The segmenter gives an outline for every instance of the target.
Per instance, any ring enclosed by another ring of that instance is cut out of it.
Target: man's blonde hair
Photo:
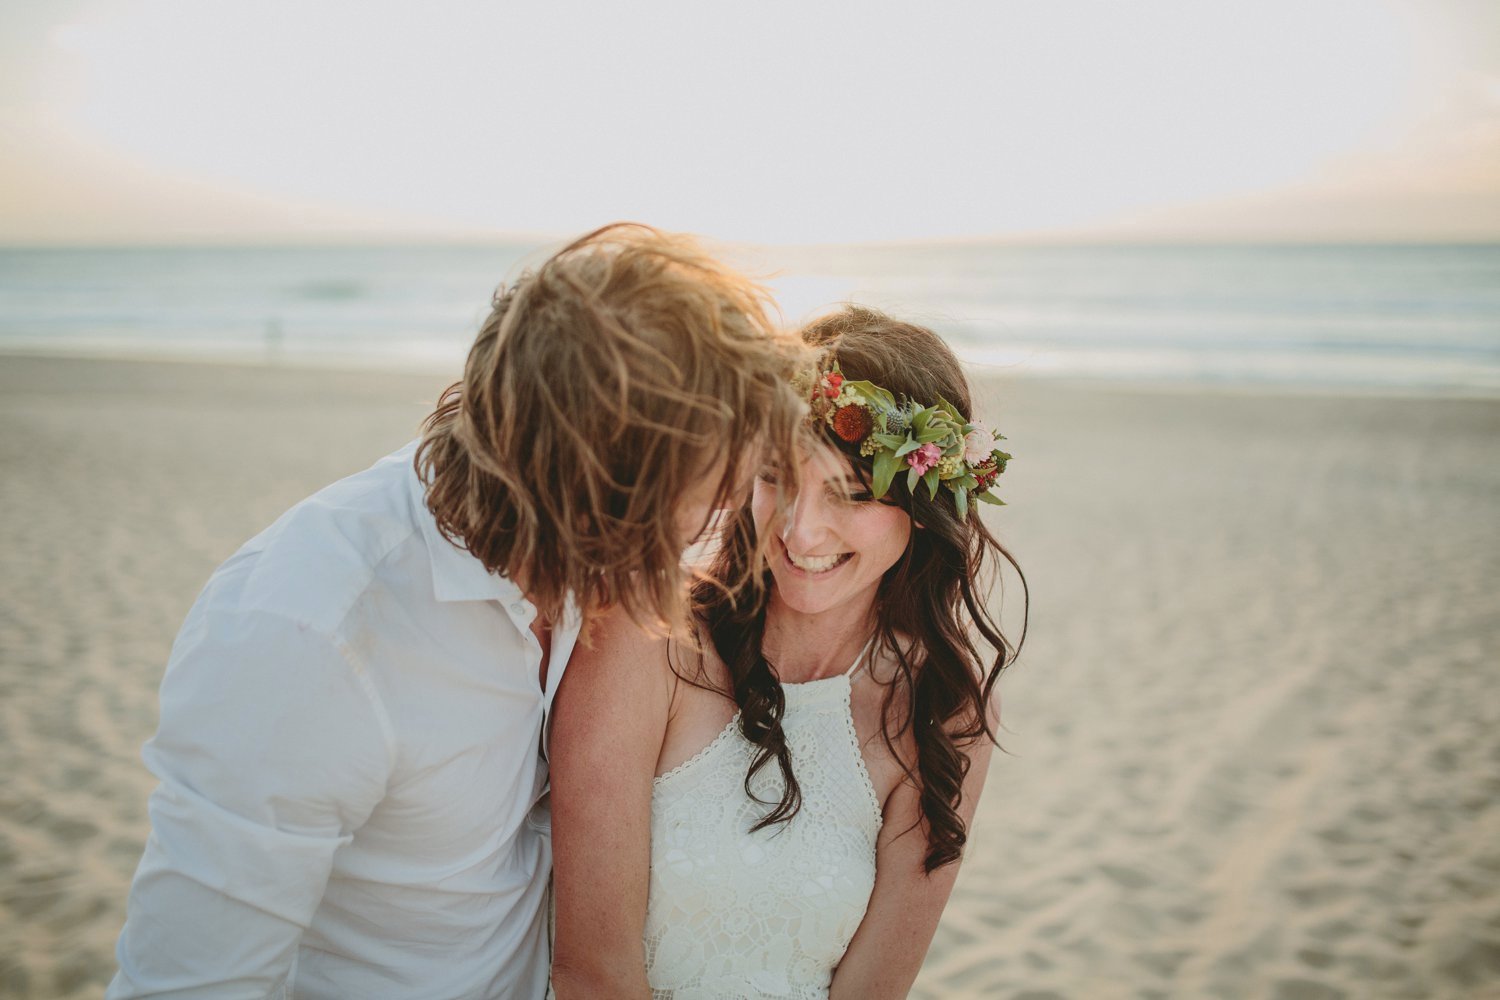
[[[427,488],[427,503],[443,533],[494,571],[517,581],[546,617],[557,618],[570,594],[584,610],[619,605],[640,622],[679,622],[686,606],[681,533],[675,522],[678,499],[720,468],[716,507],[737,506],[741,475],[762,447],[790,449],[805,410],[787,380],[797,358],[792,341],[775,333],[765,291],[709,256],[688,238],[622,222],[585,235],[500,291],[468,357],[463,379],[446,390],[425,426],[415,464]]]

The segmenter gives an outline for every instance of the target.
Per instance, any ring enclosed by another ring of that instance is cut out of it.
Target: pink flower
[[[993,433],[987,426],[980,422],[974,421],[972,430],[964,437],[964,460],[972,465],[981,463],[991,455],[995,446],[995,439]]]
[[[934,443],[926,443],[906,455],[907,464],[919,474],[924,474],[938,464],[942,456],[941,450]]]

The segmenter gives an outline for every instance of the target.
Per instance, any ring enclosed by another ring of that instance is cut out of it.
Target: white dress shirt
[[[109,997],[486,998],[542,998],[547,982],[546,898],[551,859],[546,803],[545,718],[579,629],[576,613],[554,629],[545,691],[540,684],[541,648],[530,628],[536,612],[517,587],[444,538],[426,508],[411,445],[297,505],[215,571],[177,637],[162,685],[160,728],[143,755],[161,784],[150,798],[151,835],[133,883]]]

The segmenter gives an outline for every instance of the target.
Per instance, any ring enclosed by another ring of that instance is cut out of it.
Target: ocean
[[[974,366],[1023,377],[1166,384],[1339,389],[1500,396],[1500,245],[1003,245],[968,243],[731,250],[730,257],[766,279],[790,323],[844,300],[869,304],[934,327]],[[69,353],[457,371],[497,285],[547,253],[536,243],[323,247],[0,248],[0,352]]]

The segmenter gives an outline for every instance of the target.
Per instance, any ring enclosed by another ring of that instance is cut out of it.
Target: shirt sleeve
[[[288,996],[300,937],[322,898],[336,850],[349,842],[383,796],[394,757],[389,722],[371,685],[338,641],[305,625],[274,614],[194,610],[175,644],[161,688],[161,725],[143,753],[148,767],[161,782],[148,802],[152,830],[129,894],[126,922],[117,947],[119,970],[107,993],[109,1000],[143,997],[262,998]]]

